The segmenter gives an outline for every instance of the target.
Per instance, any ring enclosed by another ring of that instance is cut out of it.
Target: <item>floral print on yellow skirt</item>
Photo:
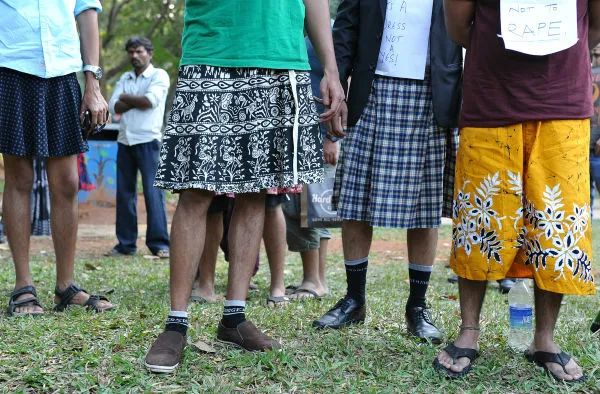
[[[456,172],[453,214],[453,245],[450,265],[458,276],[474,280],[495,280],[507,277],[534,278],[540,289],[563,294],[595,294],[595,288],[592,270],[589,163],[589,120],[559,120],[555,121],[527,122],[500,128],[465,128],[461,130]]]

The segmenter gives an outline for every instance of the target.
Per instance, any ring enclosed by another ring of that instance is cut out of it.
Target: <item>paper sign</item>
[[[423,80],[425,74],[433,5],[433,0],[388,0],[384,28],[376,72],[380,75],[402,78]]]
[[[500,0],[501,32],[506,49],[517,51],[525,54],[542,56],[558,52],[570,48],[578,42],[577,29],[577,6],[575,0]]]

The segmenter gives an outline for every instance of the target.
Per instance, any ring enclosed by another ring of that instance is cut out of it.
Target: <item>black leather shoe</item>
[[[436,345],[442,342],[442,334],[439,330],[433,323],[428,309],[423,307],[413,307],[406,310],[406,322],[408,331],[410,334],[419,338],[423,341],[429,341]]]
[[[361,305],[354,299],[346,296],[337,302],[333,308],[326,313],[323,317],[318,320],[313,321],[313,327],[320,329],[329,327],[330,328],[338,329],[351,324],[361,323],[365,320],[366,310],[366,304]]]

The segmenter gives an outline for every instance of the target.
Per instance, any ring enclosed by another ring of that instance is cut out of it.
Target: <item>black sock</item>
[[[345,261],[345,266],[347,278],[347,295],[362,304],[366,303],[366,297],[365,293],[366,289],[366,281],[368,262],[368,256],[362,259],[351,261]]]
[[[175,312],[171,311],[168,316],[166,320],[165,331],[174,331],[178,332],[182,335],[185,336],[187,332],[188,326],[188,321],[187,312]]]
[[[246,302],[237,300],[225,300],[224,305],[224,309],[223,316],[221,321],[223,325],[227,328],[234,328],[246,320],[245,315]]]
[[[426,307],[426,298],[425,298],[433,266],[426,266],[409,263],[409,271],[410,291],[406,306],[406,309],[417,307]]]

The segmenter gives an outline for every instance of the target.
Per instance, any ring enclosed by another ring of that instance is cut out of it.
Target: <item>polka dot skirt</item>
[[[79,110],[81,103],[81,89],[74,73],[60,77],[48,78],[42,78],[5,68],[0,68],[0,153],[25,157],[39,156],[41,157],[66,156],[88,151],[88,146],[82,136],[79,118]]]

